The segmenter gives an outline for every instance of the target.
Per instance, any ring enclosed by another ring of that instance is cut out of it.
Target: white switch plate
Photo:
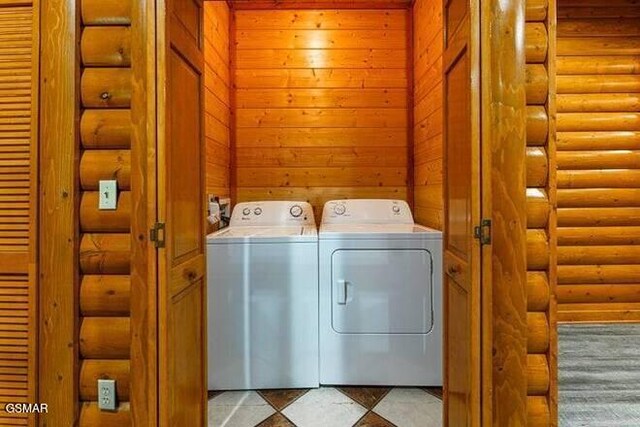
[[[98,379],[98,401],[99,409],[104,410],[112,411],[116,410],[116,384],[115,380],[107,379]]]
[[[99,180],[99,210],[113,210],[117,209],[117,180]]]

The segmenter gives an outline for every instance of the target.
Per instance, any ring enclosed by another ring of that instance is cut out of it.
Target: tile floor
[[[217,392],[209,392],[209,427],[363,427],[440,427],[442,423],[442,392],[440,388],[345,387],[324,387],[317,389],[237,391]]]

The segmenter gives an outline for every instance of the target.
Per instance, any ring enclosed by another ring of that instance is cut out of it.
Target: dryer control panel
[[[315,226],[315,220],[312,207],[308,202],[294,201],[260,201],[258,202],[248,202],[238,203],[233,210],[230,222],[231,226],[237,225],[246,226],[250,225],[261,226],[267,226],[306,225]]]
[[[404,200],[380,199],[347,199],[343,200],[334,200],[326,203],[323,210],[322,221],[323,224],[411,224],[414,223],[411,211],[408,204]]]

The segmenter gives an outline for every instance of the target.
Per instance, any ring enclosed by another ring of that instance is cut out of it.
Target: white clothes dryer
[[[320,323],[320,384],[419,386],[442,386],[442,232],[415,224],[407,202],[395,200],[337,200],[325,203],[319,235]]]

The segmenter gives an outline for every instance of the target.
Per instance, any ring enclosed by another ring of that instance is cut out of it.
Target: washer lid
[[[317,231],[315,227],[305,226],[283,226],[279,227],[269,226],[230,226],[207,236],[207,244],[251,243],[271,243],[294,242],[313,242],[317,241]]]
[[[319,233],[319,239],[324,240],[335,239],[333,240],[354,239],[419,239],[442,240],[442,232],[434,229],[415,224],[322,224]]]

